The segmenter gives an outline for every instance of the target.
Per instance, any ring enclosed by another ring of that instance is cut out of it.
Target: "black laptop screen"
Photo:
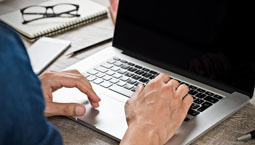
[[[186,76],[230,92],[235,89],[251,97],[253,93],[255,81],[255,71],[254,54],[251,49],[250,42],[247,36],[248,27],[245,27],[247,18],[243,17],[246,12],[239,3],[235,4],[233,1],[221,0],[211,0],[207,1],[201,0],[194,1],[190,0],[165,0],[161,1],[149,0],[120,0],[118,13],[114,35],[113,46],[124,50],[124,52],[154,64],[160,65],[172,71]]]

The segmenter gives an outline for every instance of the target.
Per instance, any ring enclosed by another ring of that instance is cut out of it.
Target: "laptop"
[[[91,83],[95,91],[101,99],[100,108],[94,109],[89,105],[87,97],[77,89],[64,88],[57,91],[52,95],[55,102],[74,102],[84,104],[87,110],[85,115],[81,117],[70,117],[71,119],[108,136],[119,141],[122,139],[128,126],[125,119],[124,107],[125,103],[135,91],[137,84],[141,83],[145,85],[160,73],[167,73],[171,78],[188,85],[190,89],[189,93],[194,97],[194,102],[191,107],[185,120],[175,135],[171,138],[167,144],[172,145],[189,144],[247,104],[253,95],[255,81],[254,70],[255,66],[251,50],[246,45],[246,35],[242,34],[245,27],[240,28],[238,16],[233,19],[235,13],[233,4],[223,3],[220,1],[166,1],[157,2],[150,0],[120,0],[112,47],[108,47],[69,67],[66,69],[77,69],[86,76]]]

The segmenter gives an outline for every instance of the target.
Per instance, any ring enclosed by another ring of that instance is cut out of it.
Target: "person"
[[[0,62],[1,66],[0,71],[0,115],[2,116],[0,120],[0,144],[9,145],[17,144],[22,145],[56,145],[63,144],[62,139],[58,131],[52,124],[47,121],[47,117],[58,115],[73,116],[81,116],[85,114],[86,110],[83,104],[69,103],[54,103],[52,93],[58,89],[65,87],[75,87],[88,96],[91,105],[96,108],[99,107],[100,98],[94,91],[89,82],[81,73],[76,70],[70,70],[61,72],[49,71],[44,73],[38,77],[34,74],[24,45],[22,41],[15,31],[5,24],[0,21]],[[182,123],[193,100],[192,96],[188,95],[189,88],[185,84],[180,85],[177,81],[172,79],[166,74],[161,74],[145,86],[138,85],[137,90],[127,102],[125,106],[126,117],[128,128],[120,144],[125,145],[140,144],[144,144],[148,145],[153,144],[163,145],[173,136]]]

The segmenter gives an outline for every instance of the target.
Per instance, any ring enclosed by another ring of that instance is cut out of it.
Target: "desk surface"
[[[72,42],[72,47],[70,48],[61,56],[46,69],[59,71],[73,64],[78,61],[87,57],[92,54],[105,48],[106,47],[111,45],[111,43],[104,44],[99,46],[92,49],[87,50],[71,58],[66,57],[65,55],[74,50],[94,43],[108,37],[112,36],[114,27],[110,18],[109,18],[78,28],[72,30],[67,33],[60,34],[54,37],[73,41]],[[205,134],[192,144],[195,145],[250,145],[255,144],[255,140],[251,140],[246,142],[237,142],[236,139],[238,136],[251,130],[251,129],[255,129],[255,103],[250,103],[229,118],[224,121],[216,127]],[[83,144],[96,145],[100,144],[107,145],[116,145],[120,143],[114,140],[77,123],[65,117],[52,117],[48,119],[57,127],[62,135],[65,145],[79,145]],[[7,0],[0,3],[0,14],[2,14],[33,4],[39,3],[46,0]],[[99,3],[107,6],[109,5],[108,0],[93,0]],[[30,46],[31,44],[25,41],[24,41],[26,46]]]

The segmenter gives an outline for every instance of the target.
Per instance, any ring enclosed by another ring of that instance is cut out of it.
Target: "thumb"
[[[49,102],[46,106],[45,111],[46,112],[44,112],[47,117],[60,115],[69,116],[81,116],[85,114],[86,110],[86,107],[85,109],[84,105],[76,103],[61,103]]]

